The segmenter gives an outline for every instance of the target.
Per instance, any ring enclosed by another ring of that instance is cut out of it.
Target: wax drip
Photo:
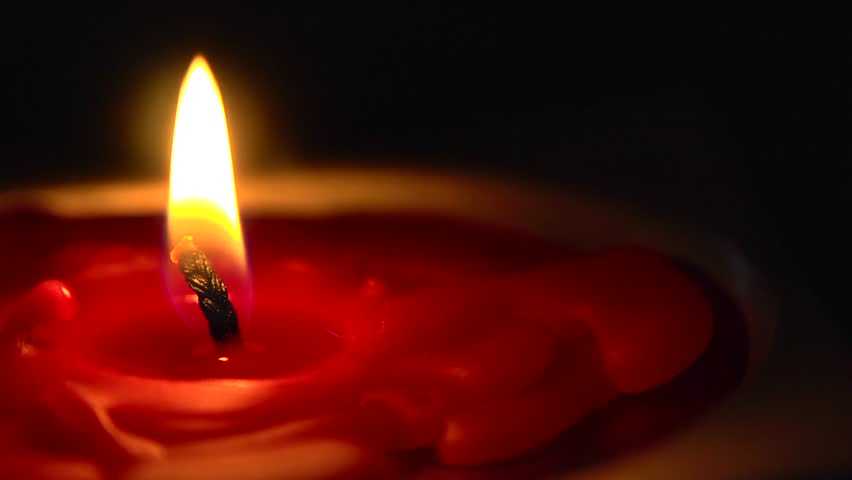
[[[229,298],[227,287],[215,271],[205,253],[197,248],[191,236],[183,236],[170,254],[170,258],[181,270],[188,286],[197,294],[199,306],[208,323],[210,335],[219,344],[237,343],[240,339],[240,331],[236,312]]]

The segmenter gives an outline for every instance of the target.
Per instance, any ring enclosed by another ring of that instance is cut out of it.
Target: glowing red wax
[[[435,447],[437,460],[452,465],[475,465],[514,458],[548,441],[621,393],[637,393],[663,385],[690,366],[707,347],[713,332],[713,314],[701,288],[664,257],[633,247],[580,255],[564,247],[523,235],[444,219],[421,217],[346,217],[317,220],[247,219],[244,228],[254,289],[254,310],[241,324],[245,346],[218,350],[196,325],[186,326],[174,303],[194,301],[191,293],[165,290],[161,218],[67,220],[24,214],[0,218],[2,230],[27,232],[0,238],[0,260],[16,275],[0,277],[0,290],[7,294],[0,310],[3,368],[0,383],[17,394],[0,400],[0,435],[22,436],[15,443],[27,451],[69,455],[113,472],[138,464],[140,479],[176,471],[203,456],[263,455],[321,441],[316,451],[341,453],[341,464],[375,465],[380,452]]]

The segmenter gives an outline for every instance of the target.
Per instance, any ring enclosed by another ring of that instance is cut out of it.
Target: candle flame
[[[182,243],[189,241],[203,253],[227,288],[230,301],[239,315],[241,323],[245,324],[251,317],[251,283],[248,271],[237,200],[226,116],[220,90],[204,57],[196,56],[189,67],[182,84],[178,102],[172,147],[168,212],[168,251],[180,251]],[[191,293],[179,267],[168,263],[165,269],[167,287],[178,312],[190,329],[199,332],[206,330],[207,322],[200,309],[197,297]]]
[[[229,263],[234,264],[241,270],[245,270],[245,255],[236,194],[231,153],[225,111],[219,88],[207,63],[202,56],[196,56],[188,69],[180,91],[172,147],[168,215],[169,243],[173,246],[185,236],[192,236],[200,248],[210,256],[216,257],[218,252],[224,255]]]

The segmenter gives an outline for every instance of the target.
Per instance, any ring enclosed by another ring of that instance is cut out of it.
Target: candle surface
[[[412,471],[410,451],[418,452],[416,464],[481,465],[521,457],[559,436],[560,455],[551,447],[539,451],[550,467],[566,458],[618,453],[646,443],[690,418],[736,385],[743,373],[747,350],[741,314],[725,295],[703,277],[642,248],[624,247],[583,254],[558,244],[511,231],[444,218],[409,215],[352,215],[313,219],[248,217],[243,222],[254,292],[254,309],[244,322],[245,346],[224,352],[206,338],[202,319],[188,320],[179,311],[193,308],[191,292],[164,288],[162,217],[65,219],[24,212],[0,216],[4,236],[0,241],[3,263],[17,275],[0,278],[4,368],[0,372],[6,396],[0,404],[0,443],[9,445],[0,458],[9,471],[42,472],[38,459],[50,458],[50,467],[89,478],[113,477],[150,478],[214,471],[228,478],[285,471],[330,476],[347,474],[392,475]]]

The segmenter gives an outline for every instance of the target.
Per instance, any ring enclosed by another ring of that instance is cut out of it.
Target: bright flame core
[[[191,235],[203,251],[214,257],[224,257],[227,263],[241,271],[245,270],[245,253],[236,196],[230,145],[224,107],[218,86],[204,57],[195,56],[183,81],[178,103],[172,148],[168,216],[169,249],[185,235]]]

